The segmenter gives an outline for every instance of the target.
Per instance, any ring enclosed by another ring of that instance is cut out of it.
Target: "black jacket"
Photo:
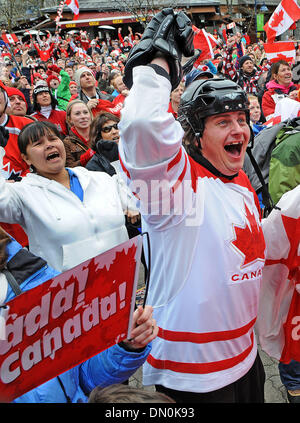
[[[114,168],[110,163],[119,159],[118,150],[118,144],[114,141],[104,141],[102,139],[96,142],[96,152],[92,158],[89,161],[85,167],[89,170],[94,171],[99,171],[108,173],[111,176],[117,173]]]

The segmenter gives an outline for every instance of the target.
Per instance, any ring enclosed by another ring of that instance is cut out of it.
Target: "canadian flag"
[[[192,28],[195,34],[194,39],[194,48],[197,49],[201,50],[201,54],[197,60],[194,65],[195,67],[203,60],[208,59],[212,59],[214,56],[213,48],[217,45],[218,45],[218,42],[215,37],[211,34],[205,31],[205,29],[200,29],[193,25]]]
[[[297,3],[297,0],[282,0],[275,10],[267,23],[265,24],[264,28],[267,37],[267,41],[270,43],[274,41],[275,37],[280,35],[286,31],[290,28],[292,24],[300,19],[300,8]]]
[[[300,361],[299,335],[300,325],[300,253],[299,249],[300,225],[300,211],[299,207],[300,195],[300,185],[282,196],[276,207],[267,218],[262,221],[263,232],[265,238],[267,255],[264,269],[263,269],[258,316],[256,324],[256,330],[258,334],[261,347],[267,354],[285,363],[289,363],[291,359]]]
[[[88,56],[87,55],[85,51],[80,47],[79,47],[76,52],[76,55],[81,58],[83,59],[87,59]]]
[[[228,29],[232,29],[236,27],[236,26],[235,22],[232,22],[226,25],[227,30]]]
[[[285,60],[286,62],[290,62],[295,61],[296,56],[296,52],[295,47],[293,42],[286,42],[282,41],[284,42],[266,43],[264,44],[264,48],[266,55],[267,59],[271,62],[276,62],[280,60]]]
[[[71,9],[74,15],[74,20],[78,19],[79,13],[79,5],[78,0],[66,0],[65,2],[67,6]]]
[[[2,33],[1,38],[2,36],[3,41],[8,44],[14,44],[18,42],[19,41],[16,35],[14,34]]]

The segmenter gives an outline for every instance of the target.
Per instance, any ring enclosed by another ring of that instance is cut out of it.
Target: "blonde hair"
[[[258,102],[258,97],[252,94],[248,94],[250,95],[247,95],[247,97],[249,101],[253,100],[257,100]]]
[[[91,110],[89,106],[83,101],[79,99],[75,99],[68,103],[66,111],[66,121],[69,126],[70,126],[70,118],[73,106],[76,104],[84,104],[87,108],[90,114],[92,121],[93,119],[93,115]]]

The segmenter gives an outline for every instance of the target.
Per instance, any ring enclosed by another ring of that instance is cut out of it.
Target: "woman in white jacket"
[[[0,176],[0,221],[20,224],[27,233],[29,240],[29,248],[32,253],[42,257],[55,269],[59,271],[64,271],[113,247],[127,240],[128,236],[120,196],[115,179],[104,173],[89,171],[82,167],[78,167],[71,169],[65,168],[66,153],[60,135],[55,126],[48,122],[33,122],[25,127],[21,132],[18,139],[18,145],[23,158],[32,169],[32,173],[27,176],[20,182],[9,184]],[[0,156],[0,165],[3,160]]]

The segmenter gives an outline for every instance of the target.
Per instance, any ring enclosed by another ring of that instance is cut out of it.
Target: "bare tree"
[[[147,24],[151,19],[153,15],[163,8],[168,7],[176,8],[179,2],[178,0],[172,0],[174,1],[169,0],[165,1],[161,0],[116,0],[112,0],[112,5],[117,9],[121,11],[127,11],[131,13],[135,18],[138,22],[142,24],[145,29]]]
[[[20,0],[2,0],[0,3],[0,12],[2,27],[4,26],[11,32],[13,27],[15,26],[20,18],[20,16],[25,16],[27,7],[24,7],[24,3]]]
[[[227,13],[232,17],[233,15],[233,0],[226,0]]]
[[[11,32],[13,28],[17,26],[21,22],[23,22],[28,20],[34,16],[40,16],[40,11],[43,7],[57,5],[57,0],[0,0],[0,16],[1,26]],[[28,13],[31,9],[32,15]]]

